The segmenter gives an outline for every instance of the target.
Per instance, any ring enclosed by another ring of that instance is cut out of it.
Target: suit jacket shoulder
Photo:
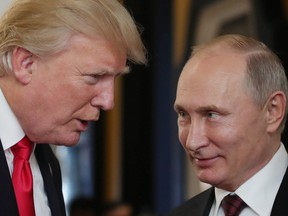
[[[3,216],[19,216],[17,204],[12,182],[10,174],[5,155],[2,144],[0,139],[0,211],[0,215]]]
[[[284,176],[279,189],[276,196],[273,206],[271,214],[271,216],[279,216],[288,215],[288,207],[287,203],[288,197],[288,168],[287,168]]]
[[[164,215],[165,216],[208,216],[212,205],[215,198],[214,195],[214,190],[215,189],[211,188],[207,190],[192,198],[184,203],[178,207],[170,211],[168,214]],[[273,206],[271,214],[271,216],[279,216],[288,215],[288,207],[287,203],[288,197],[288,167],[287,169],[279,189],[276,196]]]
[[[48,144],[37,144],[35,151],[35,153],[40,169],[43,178],[45,190],[48,200],[52,215],[53,216],[64,216],[66,215],[64,202],[62,190],[62,180],[60,166],[58,160],[53,152],[51,148]]]
[[[168,214],[164,215],[165,216],[192,216],[190,215],[197,216],[204,216],[209,215],[210,210],[214,200],[214,188],[210,188],[197,195],[176,208],[171,210]]]

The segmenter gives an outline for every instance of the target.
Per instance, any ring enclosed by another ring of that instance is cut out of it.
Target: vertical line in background
[[[288,0],[283,0],[284,9],[285,13],[285,17],[287,20],[288,16]]]
[[[178,77],[182,70],[183,64],[185,64],[187,56],[187,50],[191,50],[190,49],[191,44],[188,42],[192,40],[188,38],[191,33],[192,32],[188,32],[192,29],[189,26],[191,22],[190,18],[191,18],[193,0],[174,0],[173,4],[173,27],[172,25],[173,31],[173,58],[174,82],[177,87]],[[199,192],[199,180],[195,181],[195,178],[190,178],[193,176],[194,172],[191,168],[190,162],[186,154],[183,154],[183,159],[180,163],[183,167],[182,175],[178,180],[182,186],[176,189],[181,190],[181,199],[185,200],[190,197],[191,193],[195,191]],[[177,88],[175,87],[175,92]],[[177,124],[175,120],[175,125]]]
[[[187,49],[188,44],[186,44],[189,28],[189,19],[190,17],[192,0],[174,0],[173,5],[173,39],[174,37],[173,46],[173,64],[174,68],[175,68],[183,62],[183,58],[185,57],[185,52]]]
[[[121,128],[122,98],[122,79],[120,78],[115,80],[115,95],[114,102],[115,100],[114,109],[108,112],[107,113],[105,125],[105,143],[103,143],[104,147],[104,177],[103,181],[104,185],[104,201],[117,200],[121,198],[121,164],[122,164],[121,159],[121,132],[122,134]]]

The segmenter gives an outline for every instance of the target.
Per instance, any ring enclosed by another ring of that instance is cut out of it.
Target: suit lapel
[[[287,169],[277,194],[274,202],[271,214],[271,216],[280,216],[287,215],[288,213],[288,207],[287,203],[288,197],[288,167]]]
[[[210,212],[211,207],[214,201],[215,196],[214,193],[214,188],[209,188],[209,189],[195,196],[178,207],[174,209],[165,216],[208,216]]]
[[[209,188],[206,192],[206,197],[203,197],[202,205],[203,206],[199,208],[199,215],[206,216],[208,216],[210,213],[211,208],[213,204],[215,198],[214,187]],[[201,206],[201,202],[199,205]]]
[[[1,141],[0,142],[0,206],[1,216],[19,216],[18,209],[13,187],[11,178],[10,174],[5,155]]]
[[[56,159],[49,145],[47,144],[38,144],[35,150],[35,154],[40,168],[44,183],[44,185],[48,200],[52,216],[61,216],[66,215],[65,212],[65,208],[62,194],[62,190],[61,175],[58,165],[58,160],[56,163]]]

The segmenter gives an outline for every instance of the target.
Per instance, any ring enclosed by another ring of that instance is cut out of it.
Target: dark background
[[[121,152],[122,157],[120,186],[121,190],[121,199],[132,203],[137,212],[163,213],[182,202],[185,198],[185,169],[184,160],[185,156],[178,142],[177,136],[176,117],[173,110],[173,106],[177,81],[180,71],[190,52],[190,47],[194,44],[195,34],[198,18],[201,10],[208,5],[217,2],[212,0],[193,0],[190,9],[187,31],[187,40],[178,43],[185,43],[185,58],[177,65],[173,65],[173,31],[174,21],[173,6],[174,0],[125,0],[124,3],[135,19],[143,29],[142,36],[149,53],[149,66],[132,66],[132,72],[123,78],[122,115],[123,115],[121,143],[122,143]],[[287,18],[284,1],[276,0],[251,0],[253,7],[253,14],[255,18],[255,37],[265,43],[278,54],[287,69],[288,65],[287,56],[288,45],[287,41],[288,37]],[[107,179],[102,178],[105,168],[105,143],[107,138],[104,134],[107,129],[104,112],[100,121],[94,124],[90,132],[92,157],[92,181],[93,195],[97,205],[106,201],[104,188],[107,183]],[[287,131],[283,135],[283,141],[287,144]],[[225,28],[225,33],[236,33],[230,31]],[[77,195],[85,195],[84,192],[79,191]]]

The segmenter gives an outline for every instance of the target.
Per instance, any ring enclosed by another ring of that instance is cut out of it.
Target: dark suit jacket
[[[48,144],[38,144],[35,150],[35,154],[40,168],[44,183],[45,190],[48,198],[49,205],[51,210],[52,216],[66,216],[64,201],[62,193],[62,182],[60,168],[59,163],[52,150]],[[8,167],[2,145],[0,140],[0,216],[19,216],[16,200],[10,175]]]
[[[209,189],[197,195],[178,207],[172,210],[167,214],[164,216],[209,216],[210,210],[215,198],[214,193],[214,188],[209,188]],[[288,198],[288,167],[287,169],[275,199],[272,210],[271,215],[272,216],[279,216],[288,215],[288,206],[287,202]],[[265,190],[265,188],[262,189]]]

